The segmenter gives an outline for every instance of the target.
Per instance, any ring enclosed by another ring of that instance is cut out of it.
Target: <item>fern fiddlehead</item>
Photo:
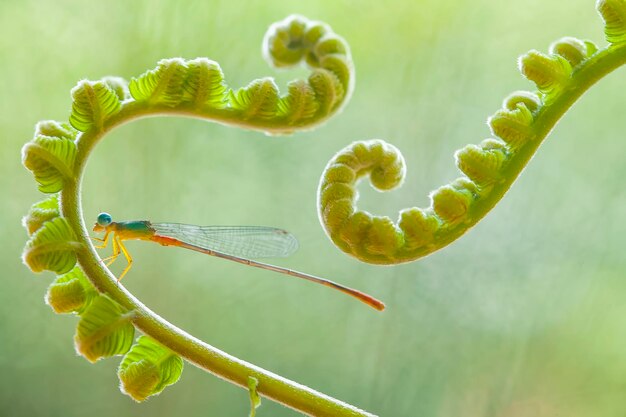
[[[80,199],[80,184],[87,159],[97,143],[113,128],[137,118],[158,115],[176,115],[201,118],[271,134],[281,134],[312,128],[337,113],[348,100],[353,88],[353,70],[348,45],[326,25],[300,16],[292,16],[271,26],[264,39],[264,55],[274,67],[286,67],[303,63],[312,71],[308,79],[292,81],[282,96],[272,78],[258,79],[235,91],[228,87],[218,64],[205,58],[186,60],[178,58],[160,60],[156,68],[128,82],[114,76],[95,81],[82,80],[71,92],[73,103],[69,122],[45,121],[37,125],[34,139],[23,147],[23,163],[33,173],[41,191],[52,196],[32,206],[23,222],[30,236],[23,255],[24,262],[35,272],[50,270],[59,275],[48,289],[46,300],[56,313],[75,313],[80,317],[75,337],[75,345],[78,352],[91,362],[115,355],[125,355],[118,370],[122,390],[138,402],[157,394],[180,377],[183,366],[182,358],[246,389],[250,389],[250,381],[255,380],[254,392],[309,415],[324,416],[366,416],[370,414],[233,357],[197,339],[174,326],[150,310],[118,283],[116,279],[102,264],[90,240],[83,220]],[[145,334],[135,341],[135,329]]]
[[[570,37],[562,38],[551,45],[548,54],[533,50],[519,58],[520,72],[537,86],[536,92],[520,91],[512,94],[504,100],[503,107],[487,120],[494,138],[487,139],[476,145],[468,145],[454,153],[457,166],[464,175],[430,193],[431,205],[426,208],[413,207],[401,211],[396,222],[388,217],[373,215],[356,207],[358,195],[356,185],[361,178],[368,176],[373,187],[380,191],[387,191],[399,187],[405,178],[406,169],[403,156],[397,148],[381,140],[355,142],[337,153],[329,162],[323,172],[318,189],[318,212],[320,220],[328,236],[341,250],[365,262],[376,264],[396,264],[416,260],[446,246],[458,238],[478,222],[500,201],[561,117],[587,89],[604,76],[626,63],[626,0],[598,0],[596,7],[605,23],[605,32],[609,45],[599,50],[594,43]]]

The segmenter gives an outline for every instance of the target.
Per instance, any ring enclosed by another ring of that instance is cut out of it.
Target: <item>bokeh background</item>
[[[281,226],[299,236],[300,252],[279,264],[341,281],[384,299],[389,307],[382,315],[326,288],[174,248],[135,242],[127,244],[137,262],[123,283],[154,311],[196,336],[236,356],[382,416],[622,416],[626,414],[626,240],[624,108],[625,72],[617,71],[591,90],[564,118],[505,198],[478,226],[453,245],[418,262],[392,267],[369,266],[343,255],[325,236],[316,215],[316,187],[321,171],[333,153],[358,139],[383,138],[401,148],[408,163],[408,177],[403,189],[381,195],[362,183],[360,207],[395,218],[402,207],[428,206],[428,191],[457,177],[453,151],[489,136],[485,120],[511,91],[533,87],[516,70],[516,57],[533,47],[545,51],[553,40],[569,34],[606,44],[593,0],[498,2],[487,0],[436,1],[232,1],[114,0],[103,2],[4,0],[0,2],[0,188],[3,192],[0,213],[2,288],[0,292],[0,416],[247,416],[249,406],[246,392],[187,364],[180,382],[141,405],[118,392],[115,357],[92,365],[75,354],[72,342],[76,317],[54,315],[42,299],[53,274],[33,275],[19,260],[27,236],[19,221],[33,202],[42,199],[29,172],[20,165],[20,147],[29,140],[38,119],[68,120],[71,89],[79,79],[116,75],[129,78],[154,67],[159,58],[207,56],[219,62],[234,89],[262,76],[275,75],[283,91],[288,80],[307,73],[304,69],[276,73],[260,56],[261,39],[268,25],[294,12],[327,22],[350,43],[357,71],[356,91],[343,113],[315,131],[277,138],[203,121],[167,118],[136,121],[113,132],[98,146],[86,171],[83,202],[88,223],[105,209],[119,219],[144,219],[201,224],[253,224]],[[258,416],[293,416],[298,414],[265,399]]]

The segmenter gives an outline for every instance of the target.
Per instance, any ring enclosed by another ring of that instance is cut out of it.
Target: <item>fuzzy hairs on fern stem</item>
[[[401,211],[396,222],[385,216],[376,216],[357,208],[357,182],[368,176],[373,187],[381,191],[387,191],[399,187],[405,179],[404,159],[397,148],[381,140],[355,142],[340,151],[330,160],[322,174],[318,190],[318,212],[321,223],[329,237],[339,249],[362,261],[375,264],[395,264],[413,261],[441,249],[460,237],[480,220],[500,201],[562,116],[591,86],[603,77],[626,63],[626,0],[599,0],[596,8],[605,22],[605,32],[609,45],[600,50],[593,42],[569,37],[562,38],[551,45],[548,54],[534,50],[519,58],[520,72],[538,87],[536,91],[522,91],[513,93],[504,100],[502,108],[487,120],[493,136],[476,145],[467,145],[455,153],[456,163],[462,176],[430,193],[431,205],[425,208],[412,207]]]
[[[23,147],[22,162],[33,174],[40,190],[52,196],[33,205],[23,221],[30,237],[23,253],[24,263],[34,272],[49,270],[59,275],[48,289],[46,301],[56,313],[75,314],[80,318],[74,339],[77,352],[92,362],[116,355],[124,355],[118,371],[122,391],[137,401],[142,401],[177,381],[183,369],[183,359],[247,390],[251,379],[257,381],[254,392],[307,415],[318,416],[373,416],[364,411],[236,358],[201,341],[171,324],[148,308],[124,288],[102,263],[93,246],[83,219],[81,203],[81,181],[88,158],[98,142],[115,127],[139,118],[160,115],[174,115],[200,118],[275,135],[314,128],[338,112],[347,101],[353,88],[353,67],[348,45],[326,25],[300,16],[291,16],[270,28],[264,39],[265,57],[276,67],[286,67],[302,63],[312,71],[307,79],[291,81],[286,94],[281,95],[272,78],[253,80],[248,86],[233,90],[226,83],[220,65],[206,58],[187,60],[176,58],[161,60],[156,68],[128,81],[117,77],[108,77],[95,81],[81,81],[71,92],[73,102],[69,122],[44,121],[36,126],[34,139]],[[135,329],[144,335],[135,340]]]

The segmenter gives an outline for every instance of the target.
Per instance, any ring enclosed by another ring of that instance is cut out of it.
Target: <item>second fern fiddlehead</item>
[[[235,90],[228,88],[218,64],[205,58],[186,60],[177,58],[161,60],[157,67],[128,82],[114,76],[95,81],[81,81],[72,91],[73,104],[69,122],[42,121],[36,127],[34,139],[23,147],[23,163],[33,173],[41,191],[50,194],[49,198],[32,206],[24,222],[30,238],[23,252],[24,262],[35,272],[49,270],[59,275],[48,291],[46,300],[56,313],[76,313],[79,317],[74,343],[78,352],[91,362],[115,355],[125,355],[118,370],[122,390],[138,401],[159,393],[167,386],[177,381],[182,371],[182,358],[246,389],[252,389],[249,381],[256,380],[253,391],[309,415],[326,416],[366,416],[370,414],[226,354],[177,328],[150,310],[124,288],[103,264],[94,249],[83,220],[80,199],[80,185],[87,159],[97,143],[113,128],[137,118],[158,115],[176,115],[202,118],[271,134],[291,132],[314,127],[339,111],[351,94],[353,82],[352,60],[347,44],[326,25],[298,16],[292,16],[271,26],[265,37],[264,49],[266,57],[274,66],[283,67],[304,63],[312,71],[308,79],[289,82],[287,94],[281,96],[272,78],[253,80],[248,86]],[[135,329],[145,334],[135,341]]]
[[[591,42],[570,37],[562,38],[551,45],[548,54],[533,50],[519,58],[519,69],[525,77],[536,84],[536,92],[520,91],[512,94],[504,100],[503,107],[487,120],[493,136],[477,145],[468,145],[455,153],[457,167],[464,175],[430,193],[431,205],[426,208],[411,208],[402,210],[396,222],[386,216],[376,216],[356,208],[358,180],[367,176],[376,190],[385,191],[401,186],[406,170],[403,157],[398,149],[381,140],[355,142],[337,153],[327,165],[321,178],[318,193],[318,207],[320,220],[331,240],[343,251],[365,262],[377,264],[392,264],[413,261],[444,247],[458,238],[487,214],[504,195],[562,116],[586,90],[602,77],[626,63],[626,0],[598,0],[597,9],[605,22],[605,33],[610,45],[600,50]]]

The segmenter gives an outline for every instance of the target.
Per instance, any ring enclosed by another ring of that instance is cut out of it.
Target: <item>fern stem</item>
[[[196,338],[168,322],[149,309],[117,282],[116,278],[102,265],[89,237],[83,219],[80,197],[80,186],[85,165],[89,155],[98,141],[113,128],[131,120],[142,117],[153,116],[154,112],[144,109],[129,106],[108,122],[100,132],[90,131],[83,134],[77,140],[77,155],[74,175],[76,180],[67,184],[61,194],[61,212],[73,229],[82,245],[76,253],[79,264],[93,285],[123,307],[134,313],[132,321],[136,327],[144,333],[195,365],[248,390],[248,379],[251,375],[259,381],[257,393],[307,415],[316,416],[373,416],[373,415],[300,384],[296,383],[232,356]],[[160,114],[181,114],[171,110]]]

